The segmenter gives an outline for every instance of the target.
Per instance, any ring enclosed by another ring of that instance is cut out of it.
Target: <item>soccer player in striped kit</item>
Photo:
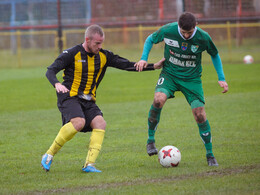
[[[107,50],[102,49],[102,44],[105,37],[104,33],[101,27],[97,25],[90,25],[85,32],[85,39],[83,43],[66,50],[55,60],[53,64],[49,66],[46,75],[51,84],[53,85],[57,93],[57,104],[62,116],[63,125],[55,139],[50,147],[42,157],[41,165],[45,171],[49,171],[52,163],[53,157],[61,148],[63,145],[74,137],[77,132],[91,132],[88,153],[82,171],[85,172],[101,172],[94,165],[102,146],[106,125],[102,112],[96,104],[96,91],[106,71],[107,67],[112,67],[129,71],[142,71],[135,67],[133,62],[114,54]],[[149,64],[145,70],[152,70],[161,68],[164,60],[163,59],[155,64]],[[57,78],[56,75],[60,70],[64,70],[63,79],[61,84]]]
[[[225,94],[228,90],[228,86],[223,72],[222,63],[217,49],[208,33],[197,27],[196,28],[197,22],[195,17],[192,13],[186,12],[179,17],[178,22],[170,23],[163,26],[160,29],[148,36],[145,42],[141,60],[134,65],[141,69],[147,66],[147,62],[148,56],[153,45],[163,41],[165,42],[164,55],[165,61],[158,81],[155,90],[154,100],[149,112],[148,121],[148,129],[147,152],[150,156],[157,154],[158,150],[155,146],[155,140],[154,136],[160,119],[161,110],[168,98],[173,98],[176,91],[181,91],[190,105],[199,129],[199,133],[206,148],[206,158],[209,166],[218,166],[217,159],[213,156],[211,130],[208,119],[207,121],[204,105],[205,103],[201,79],[202,68],[201,63],[202,52],[205,51],[210,55],[214,66],[218,76],[218,84],[225,89],[221,92]]]

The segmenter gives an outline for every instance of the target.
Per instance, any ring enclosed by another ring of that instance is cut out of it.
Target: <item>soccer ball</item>
[[[181,160],[181,154],[179,150],[179,149],[174,146],[168,145],[169,146],[165,146],[159,151],[158,156],[158,160],[160,164],[164,167],[177,167]]]
[[[253,57],[250,55],[246,55],[245,57],[244,55],[243,61],[245,64],[249,64],[253,63]]]

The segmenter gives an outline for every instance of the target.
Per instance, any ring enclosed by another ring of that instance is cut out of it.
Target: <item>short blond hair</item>
[[[87,38],[87,37],[91,39],[94,34],[98,34],[103,37],[104,35],[104,33],[102,29],[99,25],[93,24],[95,25],[91,25],[88,27],[87,28],[85,32],[85,38]]]

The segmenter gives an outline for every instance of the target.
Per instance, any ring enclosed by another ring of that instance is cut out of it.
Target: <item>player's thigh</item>
[[[155,95],[158,92],[163,93],[167,96],[167,100],[169,98],[173,98],[175,97],[174,94],[177,90],[178,92],[178,87],[174,81],[174,78],[166,73],[162,72],[160,75],[159,80],[158,78],[157,84],[155,88]],[[159,97],[159,94],[158,95]]]
[[[63,125],[72,120],[70,119],[77,118],[85,118],[84,113],[79,102],[77,97],[70,97],[66,94],[62,94],[58,95],[58,107],[62,115]]]
[[[95,128],[97,128],[104,129],[106,125],[105,121],[103,118],[103,114],[101,110],[99,108],[95,103],[96,102],[91,101],[81,100],[81,103],[85,117],[86,122],[84,127],[81,132],[84,132],[91,131]],[[93,119],[94,121],[94,124],[91,125]],[[99,126],[98,124],[97,126],[97,122],[100,122]],[[97,120],[94,120],[96,118],[97,117],[97,118]]]
[[[74,127],[77,131],[81,131],[85,125],[85,118],[79,117],[74,117],[76,118],[72,118],[70,121]]]
[[[181,87],[179,87],[181,91],[184,95],[188,103],[191,105],[192,102],[196,100],[197,100],[203,104],[204,105],[205,103],[204,94],[202,86],[202,83],[200,78],[194,78],[196,79],[191,79],[183,81],[179,80],[178,82],[180,86]]]

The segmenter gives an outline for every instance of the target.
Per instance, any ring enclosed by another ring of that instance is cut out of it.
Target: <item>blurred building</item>
[[[177,20],[178,16],[184,11],[189,11],[195,13],[198,18],[205,22],[213,22],[224,21],[228,18],[231,20],[259,20],[260,14],[260,0],[60,0],[60,5],[62,25],[69,27],[86,25],[90,23],[98,23],[111,26],[121,25],[127,23],[130,25],[158,23],[164,23],[168,21],[172,21]],[[28,26],[51,25],[57,25],[57,0],[0,0],[0,27],[10,27]]]

